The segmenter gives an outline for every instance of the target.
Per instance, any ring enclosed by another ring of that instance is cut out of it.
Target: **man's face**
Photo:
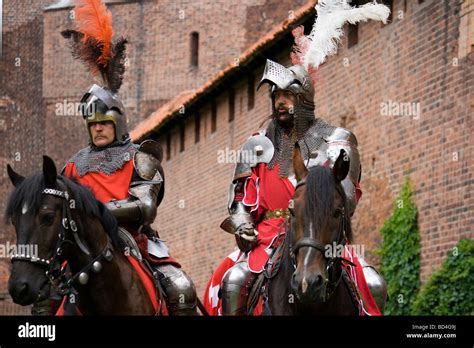
[[[89,125],[93,144],[98,147],[102,147],[106,146],[110,144],[114,141],[115,137],[115,127],[113,121],[106,121],[102,122],[94,122]]]
[[[284,90],[279,90],[274,93],[274,99],[277,121],[283,123],[289,123],[293,121],[294,108],[296,101],[296,96],[292,92]]]

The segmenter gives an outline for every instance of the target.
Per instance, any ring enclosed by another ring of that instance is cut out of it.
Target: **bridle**
[[[67,190],[66,185],[58,179],[57,184],[63,190],[58,190],[51,188],[45,188],[41,193],[45,195],[51,195],[63,199],[62,219],[55,248],[53,254],[50,258],[42,258],[32,255],[15,253],[11,255],[11,262],[19,261],[28,262],[39,265],[46,268],[45,274],[51,284],[57,289],[59,294],[63,296],[78,292],[73,288],[76,282],[82,285],[88,284],[90,270],[98,274],[102,269],[102,265],[101,260],[111,261],[113,257],[113,247],[109,238],[107,235],[107,243],[100,254],[95,257],[84,267],[74,275],[66,277],[66,268],[62,266],[61,256],[63,253],[65,245],[77,245],[82,253],[88,256],[92,255],[86,243],[81,239],[77,225],[71,214],[71,206],[74,206],[74,201]],[[68,231],[72,234],[74,241],[67,238]]]
[[[327,256],[326,246],[313,237],[305,237],[295,242],[293,246],[290,246],[290,254],[295,268],[296,270],[297,262],[296,257],[300,248],[306,247],[313,248],[320,252],[327,263],[325,271],[324,287],[325,291],[323,295],[323,302],[329,299],[335,291],[341,280],[343,275],[342,272],[336,281],[331,282],[329,279],[329,271],[336,266],[338,262],[344,261],[353,266],[355,264],[341,256],[336,255],[335,251],[331,252],[331,256]],[[345,246],[348,240],[346,233],[345,212],[344,206],[337,209],[340,215],[341,221],[340,228],[336,242],[336,245],[340,245]],[[300,188],[306,185],[306,177],[298,181],[295,187],[295,193]],[[289,201],[290,219],[294,217],[294,201],[293,199]],[[339,188],[337,188],[337,192],[341,194]],[[292,225],[289,222],[290,230]],[[328,288],[332,289],[328,293]],[[342,197],[345,199],[343,194]]]

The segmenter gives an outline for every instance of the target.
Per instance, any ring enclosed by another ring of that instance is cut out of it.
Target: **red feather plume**
[[[101,54],[97,59],[97,63],[105,67],[108,63],[110,59],[113,33],[112,22],[112,15],[108,10],[101,0],[77,0],[75,11],[76,20],[78,27],[78,31],[83,34],[82,40],[83,44],[92,39],[101,47]]]

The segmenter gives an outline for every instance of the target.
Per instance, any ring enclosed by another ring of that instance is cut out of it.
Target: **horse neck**
[[[92,218],[80,212],[73,217],[77,224],[79,237],[89,250],[90,251],[90,255],[85,254],[79,247],[73,237],[69,235],[69,238],[74,244],[67,256],[68,262],[73,271],[78,271],[87,265],[94,258],[103,252],[108,243],[108,236],[98,218]]]
[[[286,233],[284,238],[285,246],[283,252],[280,268],[277,275],[273,279],[269,280],[268,289],[268,305],[272,315],[292,315],[296,314],[296,309],[297,301],[296,296],[292,294],[291,283],[291,278],[294,271],[293,262],[290,253],[290,247],[293,243],[294,236],[290,228]]]
[[[98,273],[89,270],[89,282],[85,285],[79,285],[75,288],[79,294],[79,310],[84,314],[109,314],[113,315],[134,314],[153,314],[154,310],[147,293],[131,263],[127,259],[123,251],[113,246],[111,261],[101,258],[102,270]],[[80,221],[84,221],[81,225],[84,239],[88,245],[92,255],[87,257],[77,246],[67,257],[73,274],[79,272],[98,255],[103,252],[109,238],[102,225],[98,219],[83,217]],[[135,282],[138,282],[138,286],[130,286]]]

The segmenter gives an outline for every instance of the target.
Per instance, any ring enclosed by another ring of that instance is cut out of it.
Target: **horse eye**
[[[339,208],[335,209],[335,210],[333,214],[333,217],[337,218],[341,216],[341,212],[342,212],[340,208]]]
[[[43,215],[41,219],[41,223],[44,225],[52,225],[52,224],[54,221],[55,217],[55,213],[50,213]]]

